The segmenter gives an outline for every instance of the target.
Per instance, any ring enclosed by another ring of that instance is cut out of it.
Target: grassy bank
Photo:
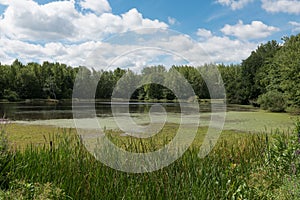
[[[179,159],[168,167],[151,173],[133,174],[117,171],[104,165],[89,154],[81,143],[79,138],[70,130],[56,129],[57,134],[50,134],[45,139],[43,135],[39,138],[45,141],[40,145],[28,145],[20,150],[14,148],[10,150],[5,141],[5,131],[9,134],[13,128],[17,130],[16,124],[12,127],[7,127],[1,133],[1,187],[0,198],[14,199],[18,197],[24,197],[24,199],[43,199],[47,198],[54,199],[246,199],[295,199],[300,198],[299,171],[299,159],[298,152],[300,148],[296,134],[300,126],[298,122],[298,128],[293,132],[278,132],[271,134],[248,134],[226,131],[212,152],[206,157],[201,159],[197,156],[201,139],[205,129],[199,129],[197,138],[190,149]],[[110,131],[111,138],[117,145],[124,146],[124,137],[120,138],[119,133]],[[128,150],[140,145],[139,141],[127,140],[124,147]],[[177,128],[173,123],[164,128],[164,133],[168,133]],[[156,143],[160,143],[162,137],[158,137]],[[31,127],[32,133],[38,131]]]

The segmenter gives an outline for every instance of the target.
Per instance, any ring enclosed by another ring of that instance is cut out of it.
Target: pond
[[[71,101],[56,103],[48,103],[40,101],[41,102],[22,102],[12,103],[0,102],[0,118],[4,116],[10,120],[16,121],[20,120],[25,121],[41,120],[60,119],[73,119],[72,107],[72,103]],[[153,105],[159,105],[163,106],[168,113],[181,113],[180,103],[158,103],[136,102],[124,103],[121,102],[116,105],[119,107],[118,112],[126,112],[126,107],[129,106],[130,113],[135,114],[141,114],[148,113],[150,109]],[[108,117],[112,116],[111,106],[111,102],[105,101],[96,101],[95,105],[97,117]],[[253,107],[248,106],[234,105],[227,105],[227,111],[242,111],[251,112],[259,110]],[[200,105],[200,112],[210,112],[210,103],[204,103]],[[82,102],[75,105],[81,107],[77,109],[84,109],[90,107],[90,103]]]
[[[28,103],[24,102],[14,103],[0,103],[0,117],[4,116],[12,122],[33,125],[49,125],[67,128],[75,128],[72,109],[72,102],[68,102],[56,103],[34,102]],[[286,113],[269,113],[250,106],[234,105],[227,105],[226,120],[224,126],[224,130],[233,130],[251,132],[271,131],[276,129],[285,130],[293,129],[294,117]],[[177,103],[157,103],[135,102],[130,103],[119,103],[115,104],[120,115],[126,114],[126,107],[129,107],[130,116],[138,124],[149,124],[150,122],[149,111],[153,105],[159,105],[163,107],[168,115],[165,122],[181,124],[181,117],[183,117],[190,119],[189,123],[195,123],[199,121],[199,125],[204,127],[209,125],[211,116],[209,103],[200,103],[200,118],[188,113],[182,113],[180,105]],[[113,116],[111,103],[106,101],[96,101],[95,105],[97,118],[102,127],[110,129],[114,129],[118,128]],[[76,103],[77,109],[81,109],[90,112],[87,108],[90,108],[91,103],[84,102],[80,103]],[[96,128],[88,126],[88,119],[82,119],[84,124],[84,120],[87,120],[86,126],[79,128]],[[123,118],[128,118],[128,115],[124,115]]]

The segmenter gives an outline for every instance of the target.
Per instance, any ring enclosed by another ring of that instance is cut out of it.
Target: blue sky
[[[214,29],[221,28],[224,24],[225,20],[220,20],[220,18],[226,17],[226,23],[236,23],[236,17],[231,10],[216,3],[212,1],[205,0],[201,1],[192,1],[192,3],[187,3],[186,1],[178,0],[173,1],[171,0],[158,1],[156,0],[143,1],[137,0],[127,1],[117,0],[115,1],[110,1],[112,6],[112,11],[117,14],[120,14],[133,7],[136,7],[145,17],[154,19],[158,19],[162,21],[168,21],[168,17],[176,19],[178,23],[177,24],[169,26],[174,29],[191,35],[194,34],[199,27],[204,27],[210,29]]]
[[[193,1],[171,0],[69,0],[62,1],[44,0],[0,0],[0,62],[10,64],[16,57],[23,62],[42,62],[46,60],[64,63],[75,66],[88,64],[86,58],[97,53],[97,58],[89,59],[95,62],[90,65],[97,64],[106,65],[126,50],[136,48],[141,44],[134,39],[135,43],[128,42],[132,39],[126,39],[126,44],[118,44],[107,38],[129,31],[146,28],[163,29],[179,31],[176,38],[171,33],[160,38],[147,43],[147,45],[168,49],[184,56],[190,54],[199,54],[199,45],[210,57],[209,62],[222,63],[239,63],[244,59],[260,44],[270,40],[277,40],[279,43],[282,36],[300,33],[300,0],[294,0],[205,0]],[[129,55],[125,65],[136,62],[145,65],[150,62],[141,60],[129,61]],[[152,52],[144,58],[150,60],[152,56],[165,57]],[[139,33],[131,37],[140,37],[144,39],[148,33]],[[141,54],[135,57],[143,57]],[[169,59],[168,63],[173,62]]]
[[[144,1],[138,0],[132,0],[128,1],[120,0],[109,0],[112,8],[112,12],[116,14],[121,14],[132,8],[137,8],[142,13],[144,17],[152,19],[158,19],[167,22],[169,17],[176,19],[177,23],[169,26],[172,29],[194,36],[198,28],[202,27],[211,30],[217,34],[222,34],[218,31],[226,24],[236,24],[240,19],[246,24],[250,23],[253,21],[261,21],[268,25],[279,27],[282,29],[273,34],[269,37],[265,38],[265,40],[280,40],[281,36],[293,34],[292,28],[293,27],[286,22],[293,21],[299,17],[300,22],[300,18],[298,14],[291,14],[279,12],[275,13],[266,12],[261,6],[261,2],[257,0],[251,2],[241,9],[234,10],[215,1],[208,0],[194,1],[190,2],[179,0],[165,0],[161,1],[153,0]]]

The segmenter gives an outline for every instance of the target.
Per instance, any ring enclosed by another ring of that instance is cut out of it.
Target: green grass
[[[269,133],[276,130],[277,129],[284,131],[289,131],[293,129],[294,127],[294,122],[297,117],[296,116],[292,116],[286,113],[272,113],[260,110],[261,111],[253,112],[227,112],[225,125],[223,129],[230,130],[235,130],[249,132],[267,132]]]
[[[167,167],[151,173],[134,174],[117,171],[106,166],[94,158],[85,148],[75,133],[70,130],[56,129],[56,134],[49,134],[42,145],[29,145],[21,150],[6,151],[2,150],[1,155],[9,155],[1,159],[2,192],[3,196],[9,196],[12,192],[16,193],[20,191],[15,183],[37,186],[32,188],[49,187],[46,185],[50,182],[56,192],[58,188],[64,195],[56,197],[56,199],[179,199],[276,199],[286,199],[290,197],[297,198],[297,181],[299,181],[299,157],[295,152],[300,148],[293,132],[275,132],[271,134],[257,134],[239,133],[235,131],[225,131],[213,151],[206,157],[202,159],[197,156],[206,128],[200,128],[196,139],[191,148],[179,159]],[[120,137],[120,132],[107,131],[112,141],[131,152],[141,145],[140,140],[133,140],[128,137]],[[161,140],[167,135],[171,137],[176,128],[176,124],[168,124],[157,138],[151,142],[143,141],[150,149],[152,145],[163,144],[168,140]],[[22,130],[24,134],[26,128],[13,124],[6,127],[7,135],[11,134],[13,130],[17,132]],[[35,191],[27,190],[21,187],[21,195],[34,195]],[[37,137],[38,129],[31,127],[31,137]],[[45,133],[40,126],[40,133],[38,137],[42,140]]]
[[[53,135],[53,133],[60,132],[62,131],[62,129],[57,127],[44,125],[45,126],[37,125],[33,125],[15,124],[11,123],[3,126],[4,127],[7,134],[7,137],[10,144],[11,148],[15,148],[24,149],[31,144],[37,146],[42,146],[50,140],[48,136]],[[74,129],[70,129],[71,134],[75,134],[75,130]]]
[[[31,125],[12,123],[5,125],[5,130],[7,134],[8,140],[12,149],[17,149],[15,148],[24,149],[30,145],[42,147],[44,144],[48,145],[50,140],[50,135],[53,135],[53,133],[60,133],[68,131],[70,135],[75,136],[77,131],[73,128],[66,129],[53,126],[45,125]],[[142,140],[147,143],[151,141],[155,141],[156,148],[159,149],[163,145],[166,139],[169,141],[174,137],[178,129],[179,125],[174,123],[167,123],[159,133],[149,139]],[[124,137],[122,131],[109,129],[104,132],[110,135],[113,141],[120,144],[128,143],[132,141],[137,143],[139,140],[132,137]],[[247,137],[247,134],[245,132],[241,132],[234,130],[224,130],[220,136],[220,139],[225,139],[232,142],[242,137]],[[198,148],[200,147],[205,136],[207,132],[207,127],[199,127],[196,136],[192,145],[193,147]],[[86,130],[86,134],[89,134],[89,130]],[[93,130],[90,131],[93,133]]]
[[[35,199],[45,200],[46,199],[71,199],[69,196],[64,193],[61,189],[54,186],[50,183],[41,184],[39,183],[33,183],[35,184],[24,182],[26,181],[13,181],[9,190],[4,191],[0,189],[0,199],[12,200]]]

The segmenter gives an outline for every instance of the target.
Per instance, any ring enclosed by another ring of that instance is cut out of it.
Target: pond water
[[[16,121],[20,120],[25,121],[41,120],[60,119],[73,119],[72,106],[72,102],[55,103],[35,102],[28,103],[22,102],[16,103],[0,103],[0,118],[4,116],[10,120]],[[126,107],[129,106],[130,113],[135,114],[144,114],[149,112],[150,108],[154,105],[159,105],[163,106],[167,113],[180,113],[181,109],[179,103],[154,103],[134,102],[128,103],[118,103],[117,105],[119,113],[126,112]],[[111,102],[99,101],[95,103],[96,113],[98,117],[112,117]],[[227,105],[227,111],[244,111],[248,112],[257,111],[258,109],[253,107],[236,105]],[[210,104],[206,103],[207,104],[200,104],[200,111],[204,113],[210,112]],[[90,108],[90,104],[85,102],[80,103],[76,103],[77,109],[85,109]]]
[[[68,102],[53,104],[55,103],[36,102],[34,103],[0,103],[0,118],[3,116],[13,122],[31,125],[49,125],[67,128],[74,128],[76,127],[73,119],[72,102]],[[269,113],[250,106],[232,105],[227,105],[226,120],[224,126],[224,130],[234,130],[250,132],[259,132],[267,130],[270,131],[275,129],[286,130],[293,128],[294,117],[291,116],[285,113]],[[119,115],[125,119],[131,116],[135,123],[144,125],[150,123],[149,111],[153,105],[159,105],[163,107],[167,114],[166,122],[180,124],[182,116],[188,119],[188,123],[199,123],[200,126],[208,126],[211,118],[210,107],[209,103],[200,104],[200,116],[192,114],[188,112],[182,114],[180,105],[177,103],[154,103],[133,102],[129,103],[118,103],[114,105],[118,108]],[[109,129],[114,129],[118,128],[112,113],[112,107],[111,102],[99,101],[95,103],[97,119],[102,127]],[[91,112],[90,107],[90,103],[83,102],[81,103],[76,103],[77,109],[81,109],[87,112]],[[84,118],[82,120],[82,128],[86,129],[90,128],[93,129],[98,127],[89,126],[89,120]],[[130,116],[126,115],[126,107],[129,107]],[[160,119],[160,113],[156,113],[158,119]]]

